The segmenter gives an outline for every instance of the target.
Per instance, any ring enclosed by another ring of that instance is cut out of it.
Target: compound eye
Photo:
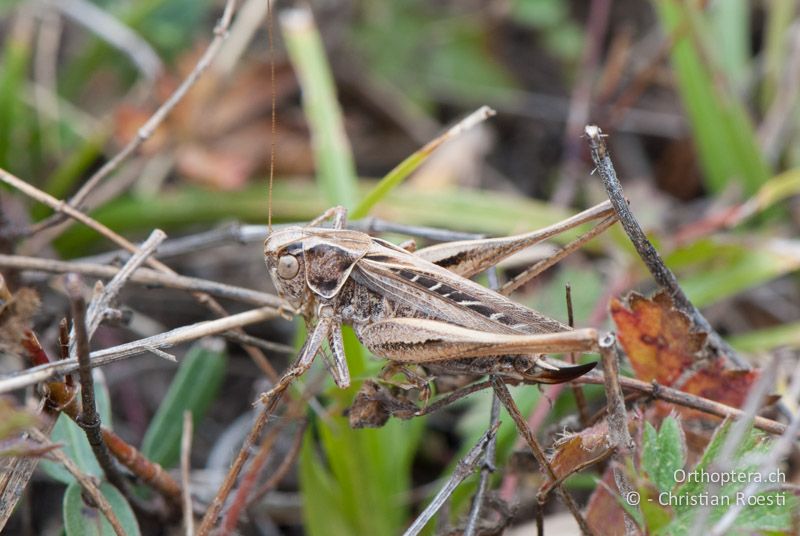
[[[279,258],[277,266],[277,272],[280,277],[284,279],[290,279],[296,276],[299,270],[299,263],[296,257],[289,255],[284,255]]]

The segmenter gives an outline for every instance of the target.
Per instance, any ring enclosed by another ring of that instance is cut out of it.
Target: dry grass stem
[[[88,495],[89,495],[106,518],[117,536],[126,536],[126,533],[111,506],[100,491],[92,477],[83,473],[74,462],[59,449],[55,449],[50,452],[50,456],[54,457],[77,481]],[[51,444],[49,439],[44,433],[34,428],[30,433],[36,440],[45,445]]]
[[[184,326],[147,338],[100,350],[90,353],[92,367],[101,366],[155,349],[163,349],[211,335],[216,335],[232,329],[259,322],[278,316],[278,310],[273,307],[262,307],[211,321],[206,321]],[[37,366],[16,373],[0,375],[0,394],[48,380],[56,376],[74,372],[78,367],[77,359],[69,359]]]

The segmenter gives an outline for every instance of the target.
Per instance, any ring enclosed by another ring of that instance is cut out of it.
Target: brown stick
[[[109,482],[119,489],[126,497],[130,495],[127,483],[117,469],[113,460],[103,439],[101,428],[101,419],[96,408],[94,389],[90,360],[89,338],[87,332],[85,302],[82,293],[82,284],[80,278],[74,274],[69,274],[65,281],[66,290],[70,301],[76,352],[79,365],[78,371],[81,387],[81,393],[82,409],[75,421],[84,431],[97,461],[103,470]]]
[[[90,177],[68,202],[69,207],[78,207],[97,184],[111,173],[123,162],[137,151],[140,146],[152,136],[158,126],[183,98],[206,70],[226,39],[236,4],[236,0],[227,0],[222,14],[214,29],[214,38],[208,46],[194,68],[173,93],[139,129],[135,138],[128,143],[122,150]],[[62,221],[63,216],[56,214],[54,216],[43,221],[36,225],[30,230],[31,235]],[[57,234],[47,238],[51,241]]]
[[[82,472],[74,462],[59,449],[55,449],[49,454],[65,467],[92,499],[108,521],[117,536],[126,536],[126,533],[110,504],[102,494],[96,484],[91,477]],[[43,433],[37,429],[33,429],[30,434],[38,441],[44,444],[51,444],[49,438]]]
[[[616,338],[611,334],[607,334],[598,342],[602,359],[607,401],[608,441],[609,445],[614,451],[614,462],[612,468],[615,482],[620,495],[624,498],[630,495],[635,489],[625,473],[625,468],[635,446],[628,429],[627,416],[621,387],[619,381],[619,369],[616,348]],[[627,535],[634,535],[638,533],[635,520],[624,510],[625,530]]]
[[[586,125],[585,132],[591,151],[592,159],[601,178],[609,199],[623,228],[643,261],[658,285],[667,291],[672,298],[676,308],[689,316],[697,327],[708,333],[708,339],[716,354],[726,356],[740,368],[750,368],[749,363],[743,359],[726,343],[684,293],[673,273],[667,268],[659,254],[648,239],[629,208],[605,143],[603,134],[600,128],[594,125]]]
[[[493,382],[494,391],[507,410],[529,446],[541,469],[552,481],[556,482],[557,478],[542,449],[515,403],[507,387],[500,378],[494,377]],[[575,518],[582,532],[587,535],[594,534],[579,509],[573,498],[561,485],[557,485],[556,489],[562,500]]]
[[[737,420],[746,416],[742,410],[699,396],[688,393],[669,387],[663,386],[654,382],[650,383],[627,377],[619,377],[618,381],[623,389],[635,391],[646,394],[654,398],[682,406],[698,410],[716,416]],[[776,421],[759,416],[755,416],[753,420],[753,426],[763,431],[776,435],[782,435],[786,429],[786,425]],[[593,384],[604,385],[604,375],[598,372],[594,371],[572,381],[582,384]]]
[[[99,222],[68,204],[27,183],[3,169],[0,169],[0,180],[38,201],[49,206],[55,210],[63,213],[84,224],[133,254],[139,253],[139,249],[137,246]],[[244,345],[244,349],[254,361],[272,381],[276,381],[279,376],[259,348]],[[220,304],[206,293],[194,292],[193,294],[198,301],[219,316],[226,316],[227,312]],[[154,258],[147,258],[147,264],[156,270],[173,275],[177,275],[171,268]]]
[[[129,281],[140,285],[164,287],[195,292],[201,292],[221,298],[231,299],[258,306],[271,305],[277,308],[283,303],[277,296],[241,287],[234,286],[203,279],[167,273],[146,268],[138,268],[131,275]],[[105,279],[111,279],[119,273],[120,269],[113,266],[90,263],[61,261],[17,255],[10,255],[0,254],[0,267],[51,273],[64,273],[73,272],[87,276]]]

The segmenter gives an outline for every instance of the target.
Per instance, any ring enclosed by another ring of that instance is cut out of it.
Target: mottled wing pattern
[[[380,240],[374,240],[370,249],[360,260],[352,275],[357,282],[413,310],[419,318],[430,318],[481,331],[505,333],[550,333],[571,330],[567,326],[519,304],[470,280],[461,277],[439,266],[415,257],[410,253]]]

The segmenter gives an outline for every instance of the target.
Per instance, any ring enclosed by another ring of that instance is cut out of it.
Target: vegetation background
[[[267,179],[274,150],[273,222],[307,221],[336,203],[348,207],[353,217],[374,216],[397,223],[496,235],[516,233],[545,225],[606,198],[581,135],[587,122],[602,126],[632,208],[686,292],[715,328],[757,368],[779,349],[800,347],[799,143],[800,13],[795,1],[562,0],[335,0],[275,4],[270,47],[265,1],[241,1],[223,47],[203,75],[144,144],[91,192],[84,205],[93,218],[132,240],[142,241],[154,227],[172,236],[201,236],[209,240],[165,259],[178,273],[270,292],[259,243],[220,242],[232,222],[265,224],[268,212]],[[223,10],[223,2],[208,0],[5,1],[0,4],[0,167],[59,199],[68,198],[126,144],[196,65]],[[299,450],[298,462],[277,487],[250,505],[239,530],[248,534],[398,534],[408,525],[487,428],[491,395],[484,391],[431,416],[407,421],[394,420],[377,430],[350,430],[344,414],[360,384],[339,392],[320,367],[302,384],[317,397],[300,419],[284,417],[265,476]],[[191,410],[195,426],[191,456],[193,491],[200,501],[210,501],[253,419],[252,402],[269,386],[263,373],[233,341],[223,346],[206,342],[172,349],[182,366],[148,355],[103,367],[105,424],[166,468],[177,468],[183,410]],[[564,285],[571,284],[576,325],[613,329],[607,304],[633,289],[648,293],[656,288],[622,231],[614,229],[516,294],[515,299],[565,322]],[[50,209],[8,188],[1,189],[0,249],[6,254],[82,260],[117,247],[83,225],[58,226],[30,236],[20,232],[51,216]],[[210,317],[185,291],[128,286],[120,298],[128,323],[100,326],[92,347],[111,346]],[[35,478],[5,530],[9,533],[80,533],[82,501],[73,478],[49,461]],[[512,525],[530,521],[541,476],[508,464],[517,445],[517,430],[505,423],[498,433],[498,467],[493,486],[518,507]],[[572,391],[515,388],[514,397],[547,447],[565,426],[577,429]],[[35,285],[42,301],[31,323],[45,348],[56,349],[57,325],[69,308],[57,279],[3,268],[10,289]],[[248,328],[248,334],[284,345],[267,354],[274,368],[282,371],[304,336],[302,327],[279,319]],[[495,108],[497,116],[448,142],[430,156],[414,152],[481,104]],[[53,435],[86,473],[101,475],[79,433],[63,418]],[[347,331],[345,337],[352,375],[359,380],[375,376],[381,368]],[[567,486],[582,505],[597,487],[600,472],[590,469],[568,479]],[[656,458],[656,441],[681,445],[686,439],[659,419],[642,448]],[[473,476],[455,493],[449,509],[454,528],[466,510],[477,481]],[[675,511],[645,515],[644,527],[675,533]],[[791,354],[778,373],[777,393],[784,393],[797,354]],[[9,351],[0,357],[2,373],[30,365]],[[603,408],[602,388],[585,388],[591,409]],[[796,483],[797,443],[793,442],[785,469]],[[563,506],[552,500],[546,513],[551,524],[564,517]],[[511,275],[532,261],[530,255],[502,266]],[[311,9],[316,26],[297,23],[302,9]],[[138,530],[150,534],[160,530],[141,518]],[[788,399],[789,412],[797,412],[797,400]],[[516,488],[507,475],[519,470]],[[389,177],[374,191],[375,178]]]

